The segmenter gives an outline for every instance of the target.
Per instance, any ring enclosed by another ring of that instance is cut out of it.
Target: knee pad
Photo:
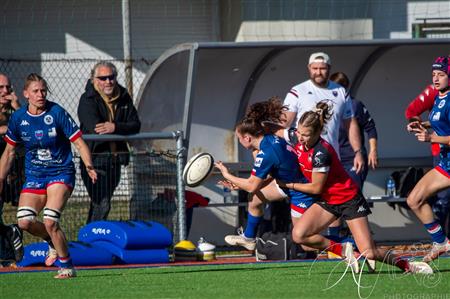
[[[23,220],[27,220],[31,222],[35,222],[37,214],[37,212],[34,208],[27,206],[21,206],[23,207],[19,207],[17,213],[17,217],[18,221]]]
[[[43,218],[51,220],[55,222],[59,222],[60,216],[61,218],[61,213],[59,210],[53,209],[52,209],[45,207],[44,209]]]

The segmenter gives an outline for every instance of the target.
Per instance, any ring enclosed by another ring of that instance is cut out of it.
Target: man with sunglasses
[[[100,61],[92,69],[91,76],[81,97],[78,108],[78,116],[83,134],[117,134],[126,135],[139,133],[141,124],[131,97],[125,88],[117,83],[117,70],[114,64],[106,61]],[[123,141],[87,141],[93,157],[93,166],[99,174],[97,182],[93,184],[90,180],[84,165],[80,163],[82,178],[91,200],[87,223],[100,220],[106,220],[110,211],[112,195],[120,180],[121,170],[121,165],[127,165],[129,161],[129,152],[127,143]]]
[[[18,262],[22,259],[23,253],[22,233],[20,229],[17,225],[4,225],[2,217],[3,206],[4,202],[17,202],[19,197],[21,178],[17,179],[17,164],[20,160],[15,160],[14,167],[8,176],[8,178],[0,196],[0,265],[7,265],[11,262],[3,260],[13,259]],[[10,117],[13,112],[20,108],[20,104],[18,98],[12,88],[10,80],[5,74],[0,73],[0,135],[3,136],[7,130],[7,125]],[[6,142],[0,137],[0,155],[2,154],[6,146]],[[14,253],[14,258],[9,251],[11,248]]]

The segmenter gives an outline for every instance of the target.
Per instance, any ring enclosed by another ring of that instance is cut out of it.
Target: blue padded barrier
[[[109,251],[119,259],[121,263],[128,264],[139,264],[162,263],[169,263],[169,251],[166,249],[140,249],[130,250],[121,248],[109,242],[103,241],[97,241],[92,244],[97,247],[101,247]]]
[[[106,241],[112,243],[121,248],[126,249],[159,249],[166,248],[172,245],[172,235],[170,231],[160,223],[149,221],[97,221],[88,224],[80,229],[78,236],[78,240],[89,243],[100,241]]]
[[[102,247],[93,246],[93,245],[81,242],[69,242],[68,246],[69,248],[69,253],[75,266],[87,266],[108,265],[112,265],[114,257],[110,251],[106,250]],[[33,243],[25,246],[23,260],[17,265],[22,267],[36,265],[44,265],[45,259],[48,249],[48,244],[45,242]],[[57,261],[54,266],[59,266],[59,262]]]
[[[24,247],[24,255],[22,261],[16,264],[21,267],[23,267],[35,265],[44,265],[46,255],[47,255],[48,248],[48,244],[45,242],[42,242],[38,243],[33,243],[28,245]]]

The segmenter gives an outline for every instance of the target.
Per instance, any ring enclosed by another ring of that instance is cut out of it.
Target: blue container
[[[172,235],[170,231],[160,223],[149,221],[96,221],[88,224],[79,230],[78,240],[89,243],[100,241],[106,241],[124,249],[159,249],[166,248],[172,245]]]
[[[117,257],[116,262],[126,264],[140,264],[163,263],[169,263],[169,251],[166,249],[138,249],[132,250],[124,249],[119,247],[114,244],[104,241],[97,241],[92,244],[96,247],[101,247],[108,251]]]
[[[81,242],[69,242],[68,246],[70,255],[75,266],[89,266],[112,265],[114,256],[110,251],[106,250],[102,247],[93,246],[93,245]],[[36,265],[44,265],[48,249],[48,244],[44,242],[28,244],[24,249],[24,256],[22,260],[18,265],[22,267]],[[59,266],[59,261],[56,261],[55,266]]]

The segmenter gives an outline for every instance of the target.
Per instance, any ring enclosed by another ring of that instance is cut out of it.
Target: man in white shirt
[[[330,57],[325,53],[320,52],[311,54],[308,65],[309,75],[310,79],[293,87],[286,96],[284,103],[290,109],[286,113],[286,127],[296,127],[299,119],[305,111],[314,110],[317,103],[324,100],[328,100],[332,106],[333,115],[321,136],[332,145],[339,155],[339,129],[342,121],[348,131],[349,141],[355,153],[354,166],[357,174],[363,169],[365,163],[361,151],[361,145],[360,130],[356,119],[353,113],[352,104],[350,100],[346,95],[346,91],[343,87],[329,79],[331,64]]]
[[[331,59],[326,53],[318,52],[310,55],[308,65],[308,70],[310,79],[291,88],[285,98],[284,103],[290,109],[286,113],[286,128],[293,127],[297,127],[298,121],[305,111],[316,110],[316,104],[321,101],[328,100],[333,106],[332,110],[333,114],[331,119],[328,122],[321,136],[332,145],[339,157],[339,133],[341,124],[344,125],[349,137],[350,144],[355,154],[353,165],[354,171],[358,174],[363,170],[365,162],[362,152],[361,140],[359,127],[353,111],[351,99],[347,97],[345,88],[329,79],[331,64]],[[340,220],[338,219],[329,226],[327,236],[340,237]]]

